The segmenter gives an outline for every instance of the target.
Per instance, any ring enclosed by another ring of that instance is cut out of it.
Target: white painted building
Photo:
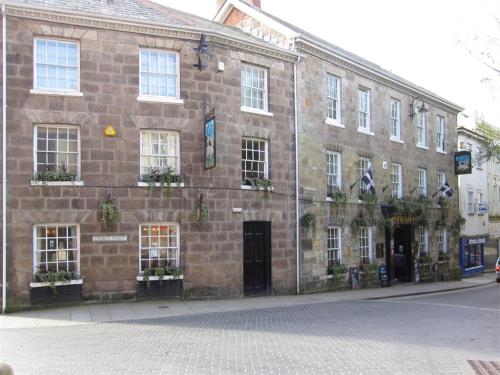
[[[468,121],[461,116],[462,121],[457,130],[458,142],[458,151],[470,151],[472,158],[472,174],[467,174],[459,175],[458,181],[459,191],[459,204],[460,214],[466,221],[461,233],[460,242],[460,261],[463,272],[463,276],[467,276],[478,273],[484,272],[484,248],[489,236],[489,217],[488,210],[489,206],[488,193],[488,163],[478,158],[478,152],[482,141],[486,138],[475,130],[475,122]]]

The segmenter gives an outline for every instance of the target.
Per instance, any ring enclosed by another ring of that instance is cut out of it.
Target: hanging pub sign
[[[458,175],[467,174],[471,174],[472,172],[472,163],[471,152],[469,151],[458,151],[460,152],[455,152],[454,156],[455,170],[455,174]]]
[[[215,111],[211,110],[205,117],[204,124],[204,138],[205,142],[204,149],[205,147],[204,156],[204,163],[205,169],[215,168],[216,164],[216,132]]]

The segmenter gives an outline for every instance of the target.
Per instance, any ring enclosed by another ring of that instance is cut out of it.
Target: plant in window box
[[[146,268],[142,270],[139,276],[141,277],[137,285],[137,295],[139,298],[144,297],[163,297],[167,296],[174,297],[178,297],[182,294],[183,286],[183,271],[179,268],[174,268],[167,266],[159,267]]]
[[[452,231],[455,236],[458,237],[460,236],[460,233],[464,226],[466,222],[466,219],[460,215],[455,219],[455,220],[453,224],[452,225]]]
[[[347,201],[347,197],[346,193],[342,192],[342,191],[335,187],[334,187],[330,189],[329,189],[327,194],[327,198],[328,197],[332,199],[334,203],[339,204],[345,204]]]
[[[443,253],[445,252],[440,251],[438,257],[438,261],[442,261],[445,262],[450,260],[450,257],[448,253]]]
[[[56,282],[61,282],[66,283],[70,281],[70,280],[74,280],[80,278],[73,272],[68,272],[64,270],[58,271],[37,271],[33,277],[33,282],[49,283],[49,286],[55,296],[57,296]]]
[[[250,179],[248,178],[243,181],[243,185],[251,186],[263,190],[266,198],[269,198],[271,193],[272,193],[273,188],[272,184],[272,180],[264,178],[254,178]]]
[[[30,298],[32,306],[41,306],[62,303],[67,303],[82,302],[82,280],[79,280],[79,276],[72,272],[61,270],[59,271],[37,271],[33,277],[33,282],[30,283]]]
[[[429,254],[425,255],[425,254],[420,256],[419,261],[422,264],[431,264],[432,262],[432,256],[428,255]]]
[[[385,233],[385,230],[388,230],[391,236],[393,235],[394,231],[394,227],[393,223],[392,218],[388,217],[384,217],[379,223],[379,228],[382,233]]]
[[[76,181],[77,177],[76,174],[69,172],[65,164],[63,163],[59,166],[55,167],[55,169],[51,169],[47,167],[41,171],[37,171],[32,178],[36,181],[49,182],[72,181]]]
[[[180,175],[176,175],[174,168],[168,166],[164,169],[156,167],[150,169],[150,172],[141,176],[141,181],[149,184],[150,188],[154,188],[155,184],[159,183],[167,198],[171,197],[171,184],[176,183],[181,183],[182,179]]]
[[[108,230],[114,223],[118,222],[119,215],[117,207],[113,201],[110,196],[110,191],[108,188],[106,194],[107,195],[106,199],[102,200],[100,205],[101,213],[101,218],[100,218],[102,225],[105,230]]]
[[[330,265],[327,269],[327,274],[333,276],[333,278],[341,280],[342,279],[343,279],[348,270],[347,266],[344,264],[338,263],[337,263]]]

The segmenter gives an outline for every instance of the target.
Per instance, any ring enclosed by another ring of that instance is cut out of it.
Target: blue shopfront
[[[484,247],[487,241],[487,236],[477,236],[475,237],[462,237],[460,240],[460,262],[462,269],[462,273],[463,277],[465,277],[485,272],[484,271]]]

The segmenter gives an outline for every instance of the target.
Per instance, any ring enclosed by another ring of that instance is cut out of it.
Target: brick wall
[[[138,265],[138,224],[149,222],[176,222],[180,224],[181,241],[180,250],[185,289],[188,294],[207,296],[242,296],[242,223],[246,220],[272,220],[272,287],[275,292],[286,293],[295,286],[294,204],[293,109],[292,64],[263,56],[216,47],[208,69],[202,72],[192,66],[198,61],[193,49],[199,43],[193,42],[11,18],[8,31],[8,87],[9,249],[9,278],[12,303],[24,303],[28,297],[33,261],[33,225],[47,223],[79,223],[81,236],[81,268],[85,298],[110,298],[134,294]],[[82,187],[29,186],[33,173],[33,128],[35,124],[70,124],[80,127]],[[75,40],[80,42],[81,91],[84,97],[63,97],[31,94],[33,70],[33,36]],[[137,186],[139,175],[139,135],[141,129],[162,129],[180,132],[180,160],[185,188],[172,188],[172,196],[168,199],[157,189]],[[185,104],[144,103],[136,101],[139,91],[139,46],[174,50],[180,53],[180,95]],[[241,190],[241,139],[245,135],[269,140],[270,174],[275,191],[267,201],[260,192]],[[269,109],[273,117],[240,112],[240,67],[242,61],[267,67],[269,79]],[[90,236],[103,232],[99,221],[99,204],[105,197],[106,188],[110,188],[120,213],[120,221],[110,232],[129,235],[129,242],[116,244],[93,244]],[[210,170],[203,169],[203,131],[204,99],[216,107],[217,125],[217,168]],[[201,192],[210,211],[208,221],[200,224],[191,218],[192,210]],[[110,124],[118,131],[115,138],[104,137],[103,129]],[[216,61],[225,62],[225,72],[216,72]],[[232,213],[232,207],[243,208],[243,213]]]

